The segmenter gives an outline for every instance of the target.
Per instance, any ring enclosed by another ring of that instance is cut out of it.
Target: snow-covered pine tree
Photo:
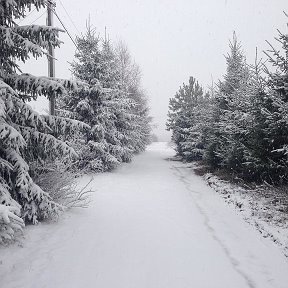
[[[233,38],[229,45],[230,49],[230,53],[226,56],[227,70],[223,81],[219,82],[215,95],[213,118],[211,124],[211,129],[207,141],[207,147],[205,157],[206,162],[214,167],[221,167],[233,171],[238,170],[241,165],[243,156],[243,141],[245,137],[245,127],[242,127],[245,110],[249,101],[247,91],[249,75],[249,71],[240,43],[237,39],[235,32]]]
[[[100,42],[99,41],[100,55],[99,59],[100,69],[99,78],[97,78],[101,83],[101,84],[104,88],[113,89],[119,89],[120,87],[119,79],[118,62],[115,54],[116,52],[110,40],[110,39],[105,38],[105,39]]]
[[[101,62],[102,72],[99,81],[105,83],[106,83],[106,88],[110,89],[111,96],[109,106],[114,116],[114,120],[113,123],[116,129],[113,134],[114,140],[112,141],[118,145],[113,147],[115,155],[120,162],[129,162],[132,158],[134,150],[131,146],[131,137],[133,133],[137,133],[137,127],[135,124],[135,116],[131,112],[136,103],[128,97],[128,94],[121,85],[119,65],[115,49],[112,46],[110,40],[105,39],[103,42],[101,52]]]
[[[124,121],[123,125],[130,123],[130,127],[126,126],[127,132],[126,142],[134,154],[144,150],[150,142],[151,124],[152,119],[149,115],[149,110],[147,98],[141,86],[141,74],[139,66],[133,61],[127,47],[123,42],[119,42],[116,47],[116,53],[118,77],[119,87],[126,98],[134,103],[128,110],[128,123],[123,118],[122,122]],[[134,123],[131,125],[132,117]]]
[[[78,50],[75,55],[76,60],[72,65],[72,71],[76,79],[86,82],[90,87],[89,91],[81,91],[61,99],[60,106],[65,110],[71,110],[76,118],[89,124],[93,128],[84,137],[84,145],[81,146],[74,141],[74,145],[79,147],[80,158],[77,163],[78,168],[85,168],[89,170],[103,171],[112,169],[123,161],[130,161],[135,151],[134,143],[139,137],[139,126],[136,120],[142,117],[134,113],[137,104],[130,96],[131,90],[125,90],[122,82],[120,62],[112,45],[109,40],[101,41],[89,24],[85,35],[77,38]]]
[[[225,79],[219,82],[218,87],[219,92],[224,96],[226,96],[229,101],[229,96],[233,94],[233,92],[241,87],[243,82],[246,78],[245,72],[247,71],[246,59],[242,50],[241,44],[238,40],[235,31],[233,33],[233,38],[229,42],[230,53],[226,57],[225,55],[227,68],[226,69],[226,73],[223,78]]]
[[[72,113],[74,118],[89,124],[91,129],[76,139],[71,140],[79,156],[75,166],[81,169],[100,171],[105,171],[115,168],[121,161],[121,156],[122,150],[115,125],[115,118],[114,109],[121,109],[117,102],[114,101],[115,91],[106,86],[115,85],[111,78],[106,76],[114,71],[107,71],[110,67],[107,62],[112,63],[110,47],[105,50],[105,63],[102,62],[101,46],[101,40],[96,34],[95,30],[88,24],[86,34],[76,39],[78,49],[75,54],[76,59],[72,64],[72,73],[75,78],[87,84],[89,88],[74,92],[69,95],[65,95],[60,99],[59,104],[61,109]],[[105,88],[102,86],[101,79],[104,84]]]
[[[237,134],[237,144],[240,148],[242,152],[241,162],[235,169],[236,174],[247,181],[260,182],[266,181],[272,184],[277,184],[287,182],[288,173],[286,147],[288,139],[287,107],[287,101],[282,96],[283,88],[286,85],[280,84],[280,92],[278,88],[279,81],[274,87],[274,77],[279,80],[278,76],[285,78],[285,71],[278,69],[274,72],[269,72],[262,62],[257,62],[257,56],[254,66],[249,66],[249,76],[245,86],[237,90],[236,98],[238,102],[234,101],[236,106],[238,114],[231,122]],[[270,60],[274,63],[280,63],[281,60],[277,58],[280,52],[277,51],[277,55],[271,56]],[[268,81],[263,77],[265,70],[268,74]]]
[[[272,45],[270,45],[270,50],[265,54],[269,56],[269,60],[276,69],[270,73],[267,68],[266,70],[268,77],[268,83],[269,90],[265,94],[265,104],[264,108],[266,113],[265,126],[265,131],[264,128],[266,143],[266,149],[262,150],[264,155],[267,160],[262,162],[264,167],[265,173],[262,177],[267,181],[276,183],[287,182],[288,180],[288,98],[288,33],[284,34],[279,31],[278,42],[280,42],[282,46],[282,50],[274,49]]]
[[[231,51],[227,58],[227,73],[216,92],[216,96],[211,124],[207,139],[209,144],[206,149],[204,157],[208,164],[214,167],[222,167],[228,172],[249,181],[261,182],[266,181],[273,184],[287,181],[288,170],[287,159],[288,124],[286,120],[288,111],[286,82],[287,78],[287,51],[288,43],[286,35],[280,34],[279,40],[282,44],[284,57],[279,50],[272,49],[268,55],[273,65],[277,68],[275,72],[270,72],[266,69],[268,76],[268,82],[262,77],[263,64],[256,61],[255,67],[246,65],[241,47],[235,36],[230,44]]]
[[[238,172],[241,177],[247,180],[261,182],[265,181],[274,184],[284,183],[288,181],[287,147],[288,139],[288,88],[288,55],[288,36],[279,32],[279,41],[282,45],[283,52],[275,49],[271,46],[272,50],[268,51],[269,60],[277,69],[270,73],[267,68],[263,69],[263,63],[256,61],[254,67],[250,68],[249,77],[244,89],[238,89],[237,95],[240,100],[238,103],[238,111],[242,108],[242,121],[240,122],[241,118],[236,119],[238,129],[243,131],[237,135],[242,135],[242,140],[237,143],[242,146],[243,155],[242,164]],[[263,78],[263,70],[267,73],[268,79]]]
[[[172,130],[172,140],[176,145],[177,154],[187,161],[202,159],[203,152],[203,148],[201,128],[200,128],[202,121],[199,119],[204,115],[202,115],[205,99],[203,89],[196,80],[196,79],[190,76],[188,85],[184,83],[174,97],[170,99],[167,126],[167,130]]]
[[[272,152],[269,147],[272,141],[269,138],[267,116],[271,106],[271,102],[269,90],[267,87],[267,82],[265,78],[263,78],[263,63],[257,61],[257,54],[255,64],[256,65],[251,65],[249,71],[250,76],[245,91],[244,89],[246,97],[240,97],[247,100],[240,103],[243,113],[243,117],[239,119],[238,126],[242,127],[244,136],[241,142],[243,154],[242,162],[237,171],[239,176],[247,181],[262,182],[263,180],[271,182],[269,174],[270,166],[271,162],[268,155]]]
[[[47,77],[37,77],[27,74],[22,74],[18,65],[19,61],[25,62],[31,56],[35,58],[46,55],[49,44],[58,48],[61,42],[58,38],[59,29],[50,27],[34,25],[24,26],[18,26],[14,20],[24,17],[34,7],[38,10],[46,5],[47,1],[43,0],[26,0],[18,1],[0,0],[0,7],[0,103],[0,211],[0,240],[13,238],[13,233],[24,223],[18,216],[22,217],[25,221],[36,223],[40,220],[56,214],[63,208],[52,200],[49,194],[36,185],[31,177],[29,163],[32,161],[63,154],[75,155],[75,151],[64,142],[54,137],[53,133],[64,130],[73,130],[84,125],[79,122],[50,116],[42,117],[34,111],[25,102],[31,99],[36,99],[40,94],[49,98],[52,94],[56,96],[66,93],[67,88],[75,88],[75,84],[70,81],[51,79]],[[18,220],[19,225],[14,223]]]

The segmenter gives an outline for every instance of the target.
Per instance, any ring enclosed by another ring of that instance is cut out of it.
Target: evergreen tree
[[[242,171],[239,171],[240,176],[246,180],[251,181],[261,181],[266,180],[270,181],[268,174],[269,174],[270,166],[268,154],[270,154],[271,149],[269,149],[270,143],[274,141],[267,135],[268,129],[267,114],[271,107],[271,103],[269,89],[267,89],[267,81],[262,77],[263,67],[263,63],[255,61],[255,66],[251,66],[250,73],[250,78],[247,92],[249,96],[249,102],[246,106],[246,115],[245,119],[246,125],[243,155]]]
[[[265,172],[260,176],[266,180],[266,181],[279,183],[288,181],[288,160],[287,156],[288,146],[288,77],[288,35],[284,34],[279,31],[278,41],[282,44],[282,51],[274,49],[272,45],[270,45],[272,49],[265,54],[269,56],[269,60],[276,69],[272,72],[269,72],[266,68],[266,72],[268,75],[268,88],[263,95],[265,116],[265,121],[262,130],[263,136],[261,142],[263,146],[262,152],[261,163]]]
[[[227,70],[224,80],[219,82],[215,95],[213,116],[211,126],[211,132],[207,140],[207,153],[205,153],[205,159],[208,164],[214,167],[222,167],[231,171],[234,172],[241,166],[243,155],[243,140],[245,137],[245,127],[242,126],[243,122],[243,116],[245,119],[245,111],[246,107],[249,102],[249,96],[247,92],[249,76],[249,70],[243,53],[241,49],[241,45],[237,39],[235,32],[233,38],[229,45],[230,49],[230,53],[226,56]]]
[[[134,127],[131,126],[130,129],[127,127],[130,132],[130,136],[127,140],[128,145],[132,148],[133,153],[137,153],[144,150],[146,146],[150,143],[151,125],[151,117],[149,116],[149,112],[148,101],[144,91],[141,88],[141,74],[139,66],[134,62],[132,61],[131,56],[126,45],[122,42],[119,42],[116,48],[117,69],[119,78],[119,86],[120,90],[124,92],[126,97],[135,104],[131,106],[130,111],[131,116],[134,120]]]
[[[249,78],[244,88],[240,89],[237,94],[240,99],[238,106],[242,108],[243,113],[242,122],[238,121],[237,126],[238,130],[242,128],[242,139],[238,143],[242,150],[242,160],[237,171],[240,176],[246,180],[259,182],[266,181],[272,184],[277,184],[286,182],[288,173],[286,148],[288,140],[287,109],[287,88],[285,91],[285,87],[287,80],[287,57],[288,45],[287,36],[280,33],[279,40],[282,44],[285,56],[280,56],[281,51],[272,50],[272,55],[268,54],[271,62],[276,68],[276,72],[270,72],[266,69],[268,76],[268,82],[263,76],[263,64],[256,61],[255,65],[249,70]]]
[[[271,49],[266,54],[275,68],[273,72],[263,68],[263,63],[257,61],[257,56],[254,66],[248,66],[235,33],[230,44],[230,52],[226,58],[227,66],[227,73],[216,89],[206,101],[204,96],[205,109],[201,109],[202,105],[198,105],[193,97],[187,97],[189,89],[184,85],[170,102],[167,127],[172,131],[172,138],[176,144],[178,153],[184,160],[195,159],[195,147],[201,143],[200,155],[209,166],[215,169],[224,169],[226,173],[234,175],[247,181],[260,182],[266,181],[272,184],[280,184],[288,181],[288,99],[288,36],[280,32],[278,42],[282,43],[282,51],[274,49],[270,44]],[[195,139],[201,139],[201,141],[195,145]],[[267,77],[262,77],[264,69]]]
[[[177,154],[183,158],[183,159],[188,161],[201,159],[203,152],[202,134],[199,125],[200,124],[201,110],[205,101],[203,89],[196,80],[196,79],[190,76],[188,85],[184,84],[183,85],[176,94],[175,97],[170,99],[167,125],[167,129],[172,131],[172,139],[176,146]]]
[[[99,80],[104,88],[116,89],[120,89],[119,77],[118,64],[117,59],[115,54],[116,52],[109,39],[105,39],[102,43],[101,55],[99,60],[101,73],[99,76]]]
[[[44,77],[37,77],[27,74],[22,74],[18,65],[18,61],[25,62],[30,56],[37,58],[47,54],[48,46],[59,47],[61,42],[58,38],[59,29],[50,27],[34,25],[26,26],[18,26],[14,20],[25,17],[26,13],[35,6],[37,10],[45,6],[47,2],[43,0],[30,0],[16,1],[0,0],[0,48],[1,52],[0,61],[1,65],[0,70],[0,176],[0,241],[13,238],[13,232],[23,224],[19,216],[27,221],[35,223],[39,220],[56,214],[64,208],[51,199],[50,195],[35,184],[31,176],[29,164],[36,159],[40,161],[44,158],[50,158],[56,155],[75,155],[75,151],[64,142],[56,138],[53,134],[61,130],[72,130],[82,125],[78,122],[58,117],[46,116],[41,116],[31,109],[25,102],[31,99],[36,99],[40,94],[49,98],[52,95],[57,96],[66,93],[67,89],[76,86],[72,82]],[[15,221],[19,222],[16,226]]]
[[[77,119],[89,124],[93,128],[84,135],[84,143],[77,145],[78,139],[75,147],[80,147],[78,149],[80,156],[77,164],[78,168],[99,171],[105,171],[115,168],[121,161],[123,150],[120,144],[119,134],[116,129],[115,122],[116,116],[114,111],[123,109],[124,105],[115,99],[120,95],[119,91],[110,89],[116,87],[116,79],[112,80],[109,76],[111,71],[109,64],[113,63],[112,54],[108,42],[104,46],[106,51],[103,56],[100,45],[100,39],[96,34],[95,30],[89,25],[85,35],[76,39],[78,49],[75,54],[76,61],[72,62],[72,72],[76,79],[84,82],[89,85],[89,89],[76,92],[61,98],[61,107],[65,110],[72,111]]]
[[[243,83],[247,77],[246,73],[247,71],[246,59],[243,53],[241,44],[238,40],[235,32],[234,31],[232,40],[229,43],[230,53],[225,57],[227,66],[226,70],[226,74],[224,76],[224,81],[220,81],[219,85],[219,92],[229,98],[229,95],[232,95],[234,91],[240,89]]]
[[[130,97],[131,91],[124,86],[121,76],[120,60],[109,40],[102,42],[96,34],[94,29],[89,26],[85,35],[77,38],[78,50],[75,55],[76,59],[72,65],[72,71],[76,79],[83,81],[90,86],[89,90],[73,93],[71,95],[62,97],[61,104],[62,109],[72,111],[74,117],[89,124],[92,128],[84,137],[84,145],[78,145],[74,140],[74,145],[79,148],[80,157],[77,164],[78,168],[84,168],[89,170],[104,171],[112,169],[122,162],[130,161],[133,155],[136,151],[136,146],[135,142],[139,141],[139,127],[137,120],[144,116],[146,120],[146,115],[139,115],[135,111],[135,107],[139,104]]]

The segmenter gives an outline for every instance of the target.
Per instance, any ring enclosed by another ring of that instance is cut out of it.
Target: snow
[[[223,200],[201,177],[195,175],[181,163],[169,160],[175,152],[164,143],[153,143],[146,152],[136,157],[131,164],[124,164],[113,172],[95,175],[92,184],[94,191],[89,209],[73,209],[56,223],[27,227],[25,239],[21,245],[0,249],[0,270],[1,288],[26,288],[65,287],[138,288],[219,288],[232,287],[287,288],[288,278],[288,261],[268,239],[264,239],[231,208]],[[91,176],[84,176],[80,181],[80,185],[85,185]]]
[[[0,222],[2,222],[6,224],[9,224],[11,221],[12,220],[16,221],[20,223],[23,223],[23,220],[16,215],[20,213],[20,209],[17,207],[6,206],[1,204],[0,205]]]
[[[285,256],[288,257],[288,215],[287,211],[288,203],[288,199],[287,190],[282,187],[275,187],[266,185],[257,186],[252,189],[248,187],[242,187],[234,183],[221,179],[215,175],[208,173],[203,177],[207,182],[216,192],[220,194],[224,201],[233,206],[238,214],[257,230],[261,233],[262,237],[269,238],[274,244],[279,246]],[[196,164],[191,165],[187,165],[187,169],[194,169],[200,167]]]
[[[0,205],[0,244],[2,244],[7,241],[12,240],[15,235],[20,233],[18,232],[22,232],[22,228],[24,227],[24,221],[19,217],[20,213],[20,207],[16,206],[8,206],[1,204]],[[0,192],[2,192],[1,189],[1,185],[0,188]]]

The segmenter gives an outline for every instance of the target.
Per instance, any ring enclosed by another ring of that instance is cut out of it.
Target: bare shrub
[[[44,167],[34,169],[35,173],[34,180],[42,189],[48,193],[55,202],[60,204],[66,208],[72,208],[76,207],[81,208],[87,208],[90,202],[90,195],[92,190],[87,188],[89,185],[93,179],[91,179],[83,188],[79,187],[77,179],[77,174],[67,171],[65,166],[61,163],[50,163]]]

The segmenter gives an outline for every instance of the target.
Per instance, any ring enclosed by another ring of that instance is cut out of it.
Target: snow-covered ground
[[[254,188],[244,187],[221,179],[215,175],[209,173],[204,176],[204,178],[207,182],[216,192],[220,194],[224,201],[235,208],[237,213],[241,215],[244,219],[258,231],[261,233],[262,237],[269,238],[276,245],[280,248],[285,256],[288,257],[288,200],[287,187],[272,187],[267,185],[257,186]],[[193,169],[194,167],[189,165],[186,169]]]
[[[110,288],[181,288],[190,287],[201,288],[288,287],[288,260],[269,240],[262,237],[231,208],[223,200],[201,177],[193,175],[182,163],[166,160],[175,154],[165,143],[155,143],[144,153],[136,157],[132,163],[123,165],[114,172],[96,175],[91,184],[95,191],[92,196],[92,202],[88,209],[73,209],[55,224],[43,224],[26,229],[26,236],[21,247],[17,245],[0,249],[0,288],[7,288],[59,288],[89,287]],[[89,177],[85,176],[81,179],[83,186]]]

